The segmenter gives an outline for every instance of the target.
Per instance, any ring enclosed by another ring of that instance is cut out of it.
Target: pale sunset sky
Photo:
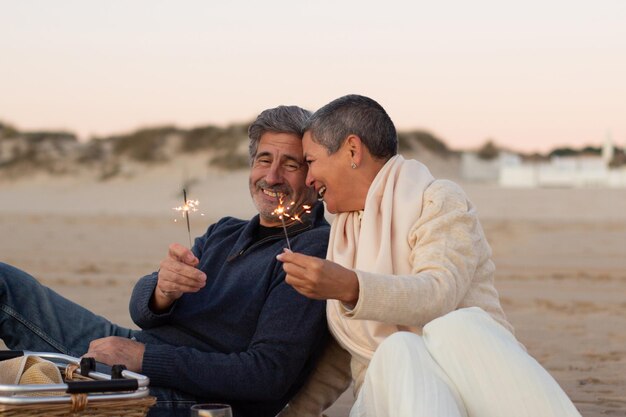
[[[456,149],[477,148],[489,138],[503,146],[523,151],[545,151],[557,146],[601,145],[609,133],[618,147],[626,144],[626,0],[541,0],[405,1],[335,0],[307,1],[283,0],[222,2],[201,0],[160,1],[0,0],[0,119],[22,130],[61,129],[77,133],[82,138],[126,132],[142,127],[175,124],[183,129],[211,123],[221,125],[252,120],[261,110],[281,104],[297,104],[313,110],[344,94],[357,93],[372,97],[385,107],[400,130],[427,129]]]

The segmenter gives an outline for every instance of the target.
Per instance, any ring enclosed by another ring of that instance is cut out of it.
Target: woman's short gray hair
[[[311,112],[297,106],[286,106],[282,105],[277,107],[265,110],[258,115],[256,119],[250,126],[248,130],[248,135],[250,140],[249,147],[250,162],[252,163],[257,152],[259,142],[263,134],[267,132],[294,134],[300,138],[302,138],[307,120],[311,116]]]
[[[317,110],[309,120],[305,130],[311,133],[313,141],[325,147],[329,154],[333,154],[340,148],[347,137],[352,134],[358,136],[369,151],[373,157],[385,160],[389,159],[397,153],[398,141],[396,130],[392,121],[382,106],[375,101],[367,97],[358,95],[346,95],[335,100]]]

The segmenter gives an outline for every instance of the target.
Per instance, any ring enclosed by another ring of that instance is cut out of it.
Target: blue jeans
[[[95,339],[111,336],[131,338],[137,331],[119,326],[71,301],[39,283],[35,278],[25,272],[4,263],[0,263],[0,337],[10,349],[61,353],[78,358],[87,352],[90,342]],[[188,416],[190,407],[196,402],[194,398],[181,392],[162,387],[151,387],[149,392],[157,398],[157,405],[150,410],[149,417],[176,416]]]

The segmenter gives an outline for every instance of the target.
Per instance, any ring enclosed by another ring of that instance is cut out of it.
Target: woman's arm
[[[344,314],[355,319],[372,320],[400,325],[421,327],[432,320],[456,309],[468,291],[478,265],[482,262],[490,262],[491,250],[485,239],[484,234],[473,207],[459,186],[449,181],[435,181],[424,193],[422,215],[407,234],[411,249],[410,260],[412,273],[408,275],[395,275],[374,273],[366,271],[356,271],[359,283],[359,300],[353,310],[344,304]]]

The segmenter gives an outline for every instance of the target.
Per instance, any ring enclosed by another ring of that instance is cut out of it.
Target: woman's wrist
[[[345,304],[353,308],[355,307],[359,299],[359,283],[357,274],[353,270],[348,270],[349,272],[346,289],[344,293],[345,294],[341,300]]]

